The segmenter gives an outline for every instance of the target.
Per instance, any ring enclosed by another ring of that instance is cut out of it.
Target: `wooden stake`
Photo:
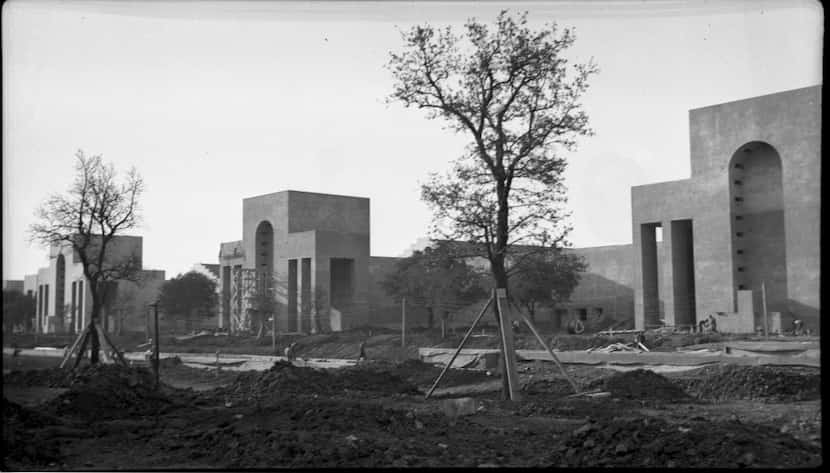
[[[519,390],[518,370],[516,366],[515,351],[513,340],[513,332],[512,321],[509,312],[504,310],[501,303],[501,299],[506,297],[506,289],[500,288],[496,290],[495,302],[501,331],[502,347],[502,352],[504,363],[504,376],[506,380],[506,399],[514,401],[518,401],[520,397]]]
[[[525,323],[543,347],[550,355],[560,370],[577,394],[581,392],[580,391],[575,381],[571,378],[562,365],[557,357],[549,346],[544,341],[542,337],[538,332],[530,319],[522,312],[517,309],[514,303],[514,308],[516,308]]]
[[[103,338],[106,343],[115,354],[117,359],[123,366],[127,367],[128,364],[123,355],[109,338],[106,332],[102,330],[98,326],[98,332],[100,337]]]
[[[72,368],[74,370],[79,364],[85,353],[87,344],[89,340],[91,333],[87,325],[83,333],[83,338],[75,361]]]
[[[62,361],[58,367],[62,369],[75,351],[79,344],[86,334],[86,329],[85,329],[79,333],[68,352],[64,354]]]
[[[462,349],[467,340],[475,328],[477,324],[490,306],[493,301],[492,295],[475,319],[463,338],[461,342],[450,360],[445,366],[435,381],[430,389],[426,394],[425,399],[429,399],[445,374],[449,369]]]

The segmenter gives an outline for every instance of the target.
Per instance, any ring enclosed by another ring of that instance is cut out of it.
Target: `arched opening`
[[[258,289],[261,290],[268,288],[273,275],[274,259],[274,245],[273,226],[267,221],[262,221],[257,227],[255,237],[255,267],[258,283]]]
[[[262,221],[257,228],[255,238],[255,263],[257,272],[265,272],[269,273],[273,271],[273,250],[274,246],[273,231],[272,225],[266,221]]]
[[[273,278],[274,256],[273,252],[274,246],[273,227],[268,221],[262,221],[257,227],[255,235],[255,259],[256,291],[254,295],[254,303],[252,308],[256,316],[256,320],[251,323],[258,323],[258,330],[261,335],[268,317],[272,316],[274,310],[272,297],[274,293]]]
[[[64,319],[68,313],[65,309],[64,305],[65,295],[65,277],[66,273],[65,264],[65,259],[63,254],[59,254],[56,263],[55,290],[55,306],[56,324],[61,326],[55,328],[60,331],[65,323]]]
[[[769,144],[755,140],[742,146],[732,156],[729,169],[731,208],[733,278],[735,290],[752,290],[756,327],[763,325],[762,283],[766,294],[767,312],[785,312],[787,307],[787,284],[785,222],[782,176],[782,163],[779,153]]]

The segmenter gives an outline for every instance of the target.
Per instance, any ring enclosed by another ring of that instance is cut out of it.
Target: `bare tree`
[[[467,22],[465,36],[456,35],[451,28],[437,29],[429,25],[415,27],[401,34],[405,44],[403,52],[392,53],[388,66],[395,78],[394,90],[388,100],[428,111],[428,118],[444,120],[450,130],[468,135],[471,139],[466,153],[455,161],[452,170],[444,176],[433,174],[422,188],[422,197],[435,212],[433,233],[440,237],[470,243],[478,255],[488,258],[496,287],[507,288],[511,268],[520,267],[524,258],[533,257],[529,251],[508,260],[508,251],[518,245],[531,246],[546,250],[567,245],[565,238],[570,228],[563,224],[565,193],[562,175],[567,162],[560,152],[574,150],[577,137],[593,134],[579,100],[588,87],[587,78],[599,70],[592,61],[569,68],[563,53],[575,40],[573,30],[550,24],[537,32],[528,28],[526,12],[515,19],[502,10],[493,29],[472,19]]]
[[[76,179],[66,194],[53,194],[36,211],[37,222],[29,227],[31,240],[46,246],[71,247],[81,263],[92,299],[91,315],[88,329],[91,345],[90,363],[98,363],[100,344],[96,328],[106,296],[112,282],[122,279],[131,280],[137,275],[141,265],[139,255],[133,254],[122,257],[114,257],[113,250],[115,238],[130,230],[137,228],[140,222],[139,199],[144,189],[143,179],[134,168],[130,169],[122,182],[117,182],[117,175],[113,165],[104,163],[100,155],[87,157],[80,149],[76,154]]]

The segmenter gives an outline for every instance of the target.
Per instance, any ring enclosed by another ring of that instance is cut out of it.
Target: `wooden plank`
[[[487,302],[466,333],[455,352],[435,381],[430,389],[426,394],[425,399],[429,399],[432,394],[442,379],[453,363],[477,324],[490,306],[493,300],[492,296]]]

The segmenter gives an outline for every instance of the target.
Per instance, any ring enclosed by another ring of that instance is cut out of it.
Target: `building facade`
[[[369,217],[369,199],[364,198],[294,191],[290,190],[243,199],[242,241],[221,243],[219,256],[221,288],[220,322],[232,331],[249,329],[252,316],[251,311],[256,309],[255,294],[269,292],[285,313],[278,317],[279,330],[286,332],[314,332],[318,330],[339,330],[366,324],[368,307]]]
[[[547,321],[554,330],[577,318],[587,329],[675,327],[688,329],[710,315],[719,317],[718,326],[731,332],[752,332],[764,324],[763,311],[775,314],[771,329],[785,327],[792,318],[802,319],[807,327],[819,331],[819,268],[821,85],[690,110],[691,178],[633,187],[631,191],[633,244],[567,249],[583,258],[588,265],[569,301],[536,317]],[[369,257],[369,199],[292,191],[286,191],[243,199],[243,239],[220,244],[220,327],[245,329],[250,314],[252,293],[264,276],[287,315],[278,317],[280,331],[338,330],[365,324],[391,326],[401,323],[401,301],[389,297],[379,285],[399,258]],[[473,304],[452,319],[463,326],[479,312]],[[406,313],[409,326],[424,315],[415,306]]]
[[[793,316],[803,320],[808,327],[819,329],[821,112],[821,85],[690,110],[691,178],[631,188],[635,310],[635,321],[638,329],[659,325],[688,326],[711,314],[727,317],[750,314],[738,331],[753,331],[763,324],[763,310],[780,314],[782,323]],[[662,241],[657,241],[658,232],[662,233]]]
[[[69,244],[51,246],[49,253],[49,265],[24,278],[24,292],[33,294],[36,301],[35,327],[39,333],[79,332],[88,323],[92,308],[91,294],[88,281],[83,273],[83,266],[78,255]],[[161,284],[164,280],[164,271],[140,269],[134,281],[115,281],[108,293],[108,297],[103,306],[102,321],[108,329],[117,328],[127,312],[143,311],[143,306],[155,299]],[[142,238],[137,236],[116,236],[110,244],[104,265],[111,264],[130,258],[136,258],[139,269],[142,263]],[[139,317],[142,325],[144,317]]]

